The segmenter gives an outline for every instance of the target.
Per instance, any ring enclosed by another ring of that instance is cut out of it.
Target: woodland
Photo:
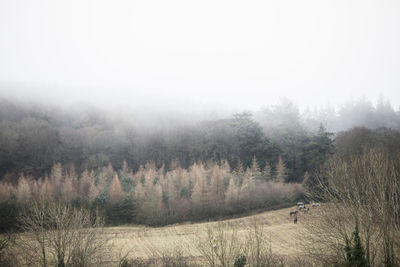
[[[37,264],[44,266],[57,259],[58,266],[89,266],[97,261],[104,262],[99,251],[108,243],[100,238],[98,227],[129,225],[162,226],[176,223],[213,221],[244,216],[270,210],[292,207],[299,201],[324,203],[326,208],[303,220],[307,238],[302,244],[307,254],[299,260],[274,254],[263,240],[255,238],[263,233],[259,225],[249,232],[255,236],[245,245],[255,248],[246,252],[252,266],[298,266],[317,263],[329,266],[398,266],[400,214],[399,199],[400,111],[392,108],[389,102],[382,99],[374,105],[364,99],[351,102],[334,110],[328,108],[300,111],[294,103],[284,98],[280,104],[263,108],[255,112],[246,111],[220,116],[207,114],[194,120],[169,114],[151,118],[145,116],[146,112],[119,114],[92,107],[84,107],[74,110],[35,103],[20,102],[2,99],[0,105],[0,222],[2,252],[0,260],[10,266]],[[227,266],[234,262],[245,263],[247,259],[234,244],[237,237],[233,226],[219,224],[218,228],[208,230],[209,244],[215,235],[221,235],[221,247],[230,244],[236,253],[222,258],[213,247],[209,252],[206,246],[198,249],[211,266]],[[122,257],[118,266],[148,266],[150,262],[139,263]],[[11,233],[32,233],[38,243],[33,243]],[[16,252],[22,248],[35,254],[25,259],[17,259]],[[153,266],[190,266],[185,260],[179,265],[177,255],[167,259],[176,263]],[[76,246],[58,246],[70,237]],[[54,255],[51,261],[46,254],[49,250]],[[174,116],[173,124],[164,123]],[[27,259],[34,259],[37,263],[27,263]],[[38,245],[43,249],[37,254]]]

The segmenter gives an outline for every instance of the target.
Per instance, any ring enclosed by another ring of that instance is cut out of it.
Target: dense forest
[[[331,109],[322,109],[311,112],[307,110],[301,113],[295,104],[285,99],[278,105],[267,107],[253,113],[241,112],[223,118],[191,121],[177,117],[175,121],[168,124],[162,123],[161,115],[149,126],[142,122],[147,118],[138,118],[137,114],[112,114],[94,107],[90,107],[73,110],[46,105],[35,104],[2,99],[0,105],[0,177],[4,180],[15,183],[21,173],[38,178],[49,174],[53,165],[59,163],[68,168],[72,166],[79,172],[101,168],[110,164],[116,169],[121,169],[124,159],[134,172],[150,161],[158,168],[165,165],[166,170],[172,169],[176,163],[185,169],[197,162],[215,162],[219,164],[225,159],[233,170],[240,162],[245,167],[249,167],[254,156],[262,170],[268,165],[274,171],[279,158],[282,158],[288,170],[287,182],[300,182],[306,172],[310,173],[335,151],[333,147],[334,134],[358,126],[374,129],[385,127],[394,130],[400,130],[400,114],[391,107],[390,103],[381,99],[375,106],[364,99],[351,102],[335,111]]]
[[[251,167],[245,170],[241,167],[231,172],[228,164],[207,166],[201,164],[193,164],[188,170],[176,167],[167,172],[164,167],[157,169],[154,164],[147,164],[134,174],[124,161],[122,169],[116,171],[109,165],[95,171],[85,171],[78,175],[73,168],[65,170],[60,164],[54,165],[49,176],[42,179],[35,180],[21,175],[16,186],[0,181],[0,201],[3,205],[3,220],[2,229],[14,226],[13,214],[21,207],[28,205],[32,199],[39,199],[52,202],[56,200],[76,206],[83,206],[94,211],[98,210],[105,215],[108,224],[135,223],[151,225],[161,225],[188,220],[200,220],[248,212],[255,209],[262,209],[266,207],[278,207],[297,200],[302,194],[302,185],[295,183],[288,184],[283,182],[286,176],[286,170],[282,161],[279,161],[276,174],[271,174],[269,169],[261,171],[254,157]],[[12,212],[7,216],[7,211]]]
[[[397,262],[395,236],[398,232],[398,184],[400,144],[400,113],[392,108],[389,103],[381,100],[375,106],[364,100],[349,103],[328,116],[323,111],[300,112],[295,104],[285,99],[278,105],[267,107],[255,112],[244,111],[220,118],[187,120],[182,117],[170,124],[162,124],[162,116],[150,123],[128,113],[123,116],[92,107],[72,111],[65,108],[11,101],[3,99],[0,106],[0,232],[30,231],[39,225],[40,229],[52,229],[53,223],[43,226],[40,220],[31,225],[31,219],[39,219],[45,216],[47,221],[62,219],[60,226],[69,221],[66,216],[77,213],[78,230],[98,225],[89,219],[83,224],[79,216],[104,218],[106,225],[137,224],[157,226],[186,221],[203,221],[242,215],[253,211],[288,207],[299,201],[310,200],[328,203],[335,209],[323,209],[321,217],[304,223],[307,235],[318,247],[304,245],[313,261],[337,262],[338,258],[340,263],[361,260],[372,264],[384,258],[389,264]],[[342,241],[339,245],[326,239],[326,232]],[[321,251],[334,251],[336,256],[331,259]],[[354,231],[352,239],[347,236],[349,232]],[[379,253],[376,259],[370,253]]]
[[[0,156],[1,198],[6,201],[14,199],[20,204],[45,191],[51,191],[50,197],[93,207],[100,207],[107,212],[113,223],[124,222],[136,222],[150,224],[162,224],[190,219],[195,220],[237,213],[252,209],[295,201],[302,194],[301,183],[312,183],[314,174],[331,155],[337,154],[345,158],[362,152],[367,146],[382,146],[396,152],[400,143],[400,117],[387,102],[380,100],[375,107],[364,100],[352,102],[338,110],[337,115],[321,117],[322,112],[300,112],[295,104],[285,99],[279,104],[254,112],[240,112],[225,118],[191,121],[181,119],[168,126],[157,126],[157,119],[151,127],[127,116],[119,116],[93,107],[74,111],[50,106],[12,101],[3,99],[0,106]],[[327,131],[324,122],[332,129],[348,129],[337,132]],[[217,203],[212,210],[209,202]],[[344,122],[341,127],[337,121]],[[293,183],[291,187],[285,183]]]

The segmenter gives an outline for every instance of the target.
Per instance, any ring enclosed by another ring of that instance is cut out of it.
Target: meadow
[[[323,207],[314,208],[307,213],[300,212],[298,215],[298,223],[294,225],[293,217],[289,215],[290,210],[297,209],[297,207],[293,207],[260,213],[255,215],[232,219],[212,222],[194,223],[184,223],[160,227],[131,226],[108,227],[103,229],[103,236],[108,242],[107,246],[111,249],[114,256],[115,263],[120,256],[129,255],[129,258],[154,259],[160,258],[166,255],[172,255],[177,252],[188,261],[203,262],[202,253],[199,249],[200,242],[207,239],[207,230],[215,228],[220,224],[228,225],[237,230],[239,238],[245,238],[255,223],[263,231],[263,237],[271,247],[272,253],[283,256],[293,256],[300,255],[302,251],[300,243],[303,227],[303,218],[306,216],[311,216]]]

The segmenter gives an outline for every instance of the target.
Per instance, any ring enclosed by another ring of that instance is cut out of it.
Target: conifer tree
[[[129,168],[127,163],[126,160],[123,160],[121,169],[121,173],[124,174],[128,174],[129,172]]]
[[[88,196],[89,192],[90,185],[91,179],[90,175],[89,177],[89,172],[85,169],[81,175],[81,177],[79,181],[79,191],[78,191],[80,195],[84,197]]]
[[[242,163],[240,159],[238,159],[237,164],[233,172],[234,173],[237,175],[238,174],[243,174],[244,172],[244,168]]]
[[[136,207],[136,210],[133,211],[132,217],[136,218],[137,220],[142,222],[144,217],[144,202],[146,198],[146,194],[143,187],[142,183],[139,182],[136,186],[133,192],[132,203],[132,205]]]
[[[57,163],[53,165],[50,174],[50,179],[53,185],[56,186],[61,184],[62,178],[62,167],[61,163]]]
[[[162,222],[164,213],[163,214],[164,209],[163,200],[163,194],[161,186],[157,183],[153,188],[150,198],[148,199],[148,203],[146,206],[146,210],[149,215],[150,213],[149,222],[150,224],[157,225],[161,223]]]
[[[40,198],[44,200],[50,200],[54,199],[54,192],[52,184],[51,184],[49,179],[46,175],[42,184],[40,191]]]
[[[140,183],[135,187],[134,194],[134,198],[135,198],[137,202],[142,203],[140,202],[144,201],[145,197],[146,197],[144,189],[142,183]]]
[[[70,202],[74,199],[76,198],[77,194],[76,189],[74,188],[72,180],[70,176],[68,175],[67,175],[62,186],[61,193],[61,198],[66,202]]]
[[[54,164],[50,173],[50,182],[54,190],[53,194],[54,193],[57,196],[59,196],[61,192],[61,187],[63,179],[62,171],[62,167],[61,163],[57,163],[55,164]]]
[[[99,191],[97,187],[94,182],[94,180],[91,180],[90,183],[88,193],[88,195],[87,195],[90,202],[93,202],[99,194]]]
[[[249,206],[251,195],[250,196],[251,187],[253,186],[249,185],[249,179],[245,178],[245,180],[244,178],[241,187],[240,185],[239,195],[239,199],[240,207],[242,210],[246,210],[250,208]]]
[[[76,172],[74,164],[73,166],[72,164],[69,168],[66,176],[70,176],[69,177],[71,180],[71,182],[74,188],[78,189],[79,187],[79,183],[78,176]]]
[[[231,171],[229,163],[227,160],[223,160],[221,163],[221,169],[225,172],[229,172]]]
[[[240,185],[242,184],[245,173],[243,165],[240,159],[238,159],[237,164],[233,172],[231,173],[233,174],[235,178],[235,182]]]
[[[115,174],[113,179],[110,185],[109,196],[109,201],[111,205],[113,205],[122,202],[122,199],[123,201],[125,195],[120,182],[117,174]]]
[[[346,266],[351,267],[362,267],[367,266],[367,261],[366,261],[364,249],[359,234],[358,224],[356,224],[355,229],[352,236],[352,240],[350,241],[346,241],[346,243],[345,250],[347,259]]]
[[[359,235],[358,225],[356,225],[356,228],[353,234],[353,240],[354,244],[353,251],[353,266],[361,267],[362,266],[366,266],[366,261],[365,256],[364,249],[361,242],[361,239]]]
[[[262,177],[264,181],[270,181],[272,179],[271,174],[271,170],[269,162],[266,162],[265,166],[262,172]]]
[[[34,180],[36,181],[32,181],[31,194],[32,192],[32,198],[37,199],[40,197],[40,185],[41,187],[40,182],[41,182],[40,180],[38,181]]]
[[[261,173],[256,157],[253,157],[251,164],[249,168],[247,168],[245,176],[243,179],[243,184],[247,185],[241,191],[241,195],[246,196],[244,201],[250,205],[249,207],[251,207],[256,199],[256,195],[255,193],[257,184],[260,180],[261,176]]]
[[[210,192],[206,177],[205,176],[201,176],[196,179],[193,189],[192,196],[192,203],[195,208],[194,209],[195,213],[198,213],[194,215],[196,216],[200,216],[201,217],[209,208],[210,202]]]
[[[261,171],[258,164],[256,157],[254,156],[251,163],[250,168],[247,169],[246,174],[247,175],[249,179],[254,180],[252,181],[260,180],[261,176]]]
[[[194,163],[191,169],[190,176],[192,177],[193,183],[194,185],[194,181],[195,181],[205,176],[206,174],[204,167],[202,163]]]
[[[135,183],[135,179],[133,174],[129,168],[129,167],[126,161],[124,160],[122,163],[122,167],[120,171],[119,170],[119,175],[122,187],[125,192],[129,193],[133,191]]]
[[[14,188],[11,184],[3,182],[1,182],[0,185],[0,201],[6,201],[10,199],[12,194],[15,192]]]
[[[21,175],[19,179],[16,194],[18,202],[22,203],[26,203],[31,197],[31,189],[28,182],[24,176],[25,175]]]
[[[163,180],[161,186],[165,193],[165,198],[166,204],[165,206],[168,211],[168,213],[175,213],[175,206],[177,206],[179,201],[179,194],[178,189],[173,183],[173,176],[168,175],[168,179]]]
[[[238,199],[239,195],[239,190],[237,186],[232,178],[230,178],[229,183],[225,196],[225,205],[226,209],[228,212],[232,212],[234,211],[237,204]]]
[[[287,176],[287,171],[286,166],[281,156],[279,156],[279,158],[278,162],[276,166],[276,171],[275,180],[278,182],[286,182]]]
[[[222,172],[220,168],[216,163],[212,168],[210,180],[211,186],[212,198],[216,206],[220,206],[221,205],[224,198],[225,187],[224,184],[224,178],[222,174]]]

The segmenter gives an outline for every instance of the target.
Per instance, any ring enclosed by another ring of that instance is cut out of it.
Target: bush
[[[352,240],[347,241],[346,244],[345,248],[346,256],[346,266],[351,267],[360,267],[367,266],[367,262],[365,258],[365,253],[361,241],[359,234],[358,225],[356,225],[352,238]]]
[[[9,200],[10,201],[0,201],[0,233],[3,233],[12,230],[14,230],[16,227],[17,216],[19,208],[18,207],[13,201]]]
[[[247,260],[245,255],[241,254],[242,255],[239,255],[236,259],[234,263],[234,267],[244,267],[246,264]]]

